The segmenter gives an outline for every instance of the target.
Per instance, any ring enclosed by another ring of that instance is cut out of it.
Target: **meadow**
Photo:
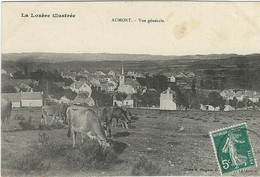
[[[133,121],[131,125],[131,129],[124,129],[121,127],[112,127],[113,143],[111,147],[115,153],[105,157],[111,161],[105,161],[109,164],[92,163],[92,168],[85,166],[76,170],[67,158],[74,155],[80,157],[76,148],[72,148],[72,139],[67,137],[67,128],[61,126],[46,128],[39,129],[41,110],[40,108],[14,108],[12,114],[10,121],[10,131],[6,132],[2,132],[1,138],[2,150],[1,158],[2,162],[2,176],[76,176],[96,175],[100,176],[115,175],[183,175],[187,176],[192,175],[204,175],[208,176],[213,175],[220,175],[217,162],[209,134],[209,132],[222,128],[246,122],[249,130],[249,135],[253,149],[255,158],[258,163],[260,162],[260,111],[254,111],[207,112],[199,111],[168,111],[137,109],[129,109],[133,116]],[[260,175],[260,171],[258,167],[253,167],[240,172],[228,174],[231,175]],[[23,120],[25,122],[31,119],[31,126],[27,129],[22,130],[19,124]],[[44,132],[49,143],[44,144],[44,140],[39,138]],[[80,144],[80,138],[77,138],[77,144]],[[86,143],[91,143],[86,136]],[[33,148],[37,147],[37,153]]]

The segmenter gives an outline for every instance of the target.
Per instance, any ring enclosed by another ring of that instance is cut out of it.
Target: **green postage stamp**
[[[241,124],[215,131],[211,132],[210,133],[210,134],[213,144],[215,152],[218,162],[220,170],[222,174],[232,172],[246,168],[254,166],[256,166],[256,161],[254,157],[252,149],[248,135],[247,127],[246,123],[242,123],[244,124]]]

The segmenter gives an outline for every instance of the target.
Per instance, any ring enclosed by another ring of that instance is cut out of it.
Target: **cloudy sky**
[[[105,2],[98,3],[90,2],[63,3],[59,2],[54,3],[49,2],[45,3],[35,2],[4,2],[2,5],[2,53],[39,52],[70,53],[118,53],[141,54],[172,55],[211,54],[232,53],[241,54],[260,53],[260,2],[253,2],[249,3],[241,2],[235,3],[211,2],[207,3],[195,2]],[[58,13],[60,14],[69,13],[75,14],[76,18],[43,18],[21,17],[22,12],[24,14],[48,14]],[[163,19],[165,23],[140,23],[138,18],[147,19]],[[113,18],[131,18],[133,22],[127,23],[112,22]]]

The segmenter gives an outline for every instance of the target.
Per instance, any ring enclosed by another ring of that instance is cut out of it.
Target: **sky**
[[[164,55],[184,55],[207,54],[217,54],[228,53],[243,54],[260,53],[260,2],[171,2],[167,1],[163,2],[138,2],[77,2],[73,3],[65,2],[2,2],[2,53],[44,52],[61,53],[116,53],[139,54]],[[75,18],[43,18],[21,17],[21,13],[30,15],[32,13],[37,14],[70,13],[75,14]],[[140,23],[138,18],[147,19],[163,19],[165,23]],[[112,22],[112,18],[131,18],[133,22],[128,23]]]

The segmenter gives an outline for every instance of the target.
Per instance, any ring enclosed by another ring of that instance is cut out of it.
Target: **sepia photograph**
[[[260,176],[260,170],[257,164],[260,160],[260,7],[260,2],[215,2],[153,1],[139,2],[135,1],[113,2],[41,2],[2,2],[1,51],[1,176],[151,176]]]

